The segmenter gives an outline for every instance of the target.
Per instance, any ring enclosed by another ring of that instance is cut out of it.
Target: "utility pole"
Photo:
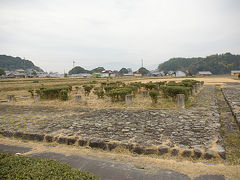
[[[75,65],[75,61],[73,61],[73,69]]]
[[[142,68],[143,66],[143,59],[141,60],[142,64]]]

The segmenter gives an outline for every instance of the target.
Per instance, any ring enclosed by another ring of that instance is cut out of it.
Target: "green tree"
[[[120,75],[127,74],[128,72],[129,71],[125,68],[122,68],[119,72]]]
[[[31,61],[23,59],[22,59],[19,57],[15,57],[3,55],[0,55],[0,67],[6,70],[13,71],[11,70],[22,69],[33,69],[39,72],[43,72],[44,71],[40,68],[34,65]]]
[[[149,72],[149,70],[145,69],[147,68],[142,67],[141,68],[140,67],[138,71],[141,73],[142,73],[143,76],[148,74]]]
[[[37,74],[34,70],[32,73],[33,76],[36,76]]]
[[[100,73],[105,70],[103,67],[98,67],[92,70],[90,71],[93,73]]]
[[[213,73],[214,74],[230,74],[231,70],[239,70],[240,68],[240,55],[234,55],[230,53],[227,53],[223,54],[217,54],[208,56],[204,58],[199,57],[193,58],[173,58],[159,65],[158,68],[159,71],[167,71],[171,70],[176,71],[178,70],[187,71],[191,74],[196,74],[200,71],[209,71]]]
[[[72,70],[70,70],[68,74],[70,75],[73,74],[88,73],[90,73],[90,71],[86,70],[83,68],[79,66],[74,67]]]
[[[4,69],[0,68],[0,76],[5,75],[5,73]]]

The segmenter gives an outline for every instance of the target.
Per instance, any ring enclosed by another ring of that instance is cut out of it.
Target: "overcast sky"
[[[141,59],[144,59],[144,66],[150,69],[156,69],[158,64],[163,62],[173,57],[204,57],[212,54],[230,52],[234,54],[240,54],[240,0],[0,0],[0,54],[23,57],[34,62],[34,64],[42,68],[46,71],[59,71],[57,72],[69,71],[72,67],[72,60],[76,61],[76,65],[82,66],[87,69],[91,69],[100,66],[114,70],[118,70],[122,67],[130,67],[136,70],[141,66]]]

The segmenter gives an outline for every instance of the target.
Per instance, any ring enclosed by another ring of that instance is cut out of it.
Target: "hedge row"
[[[185,95],[185,99],[187,100],[190,94],[191,89],[190,87],[178,86],[163,86],[161,89],[165,97],[171,97],[175,99],[178,93],[179,94],[183,94]]]
[[[64,87],[48,88],[41,88],[35,92],[40,95],[41,99],[56,99],[67,100],[68,98],[68,92],[72,90],[72,87],[70,86],[66,86]]]
[[[12,154],[4,153],[0,153],[0,179],[68,179],[91,180],[99,180],[99,178],[85,171],[81,171],[76,169],[71,168],[68,164],[64,163],[57,162],[56,160],[44,159],[27,157],[25,156],[17,156]]]

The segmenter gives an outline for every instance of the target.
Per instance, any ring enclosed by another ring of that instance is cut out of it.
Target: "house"
[[[7,73],[6,73],[5,77],[6,75],[6,78],[16,78],[16,77],[15,73],[11,72]]]
[[[168,71],[167,75],[172,76],[176,76],[176,72],[174,71]]]
[[[116,77],[116,73],[114,72],[112,72],[108,74],[110,75],[108,76],[112,77]]]
[[[142,76],[142,73],[138,71],[134,71],[136,72],[133,72],[133,76],[140,77]]]
[[[209,71],[199,71],[198,75],[204,76],[208,76],[213,74]]]
[[[88,73],[80,73],[78,74],[73,74],[69,75],[69,77],[82,78],[87,78],[92,77],[92,75]]]
[[[133,76],[133,74],[134,73],[130,72],[126,74],[123,74],[123,76]]]
[[[49,75],[49,77],[64,77],[64,74],[61,74],[57,72],[50,72]]]
[[[44,78],[42,77],[48,77],[49,76],[48,73],[44,72],[35,72],[38,74],[35,76],[40,77]]]
[[[186,73],[182,71],[176,71],[175,74],[176,77],[186,77]]]
[[[101,77],[110,77],[110,74],[113,72],[110,70],[104,70],[103,72],[102,70]]]
[[[240,70],[232,70],[231,73],[232,76],[239,76],[240,74]]]

